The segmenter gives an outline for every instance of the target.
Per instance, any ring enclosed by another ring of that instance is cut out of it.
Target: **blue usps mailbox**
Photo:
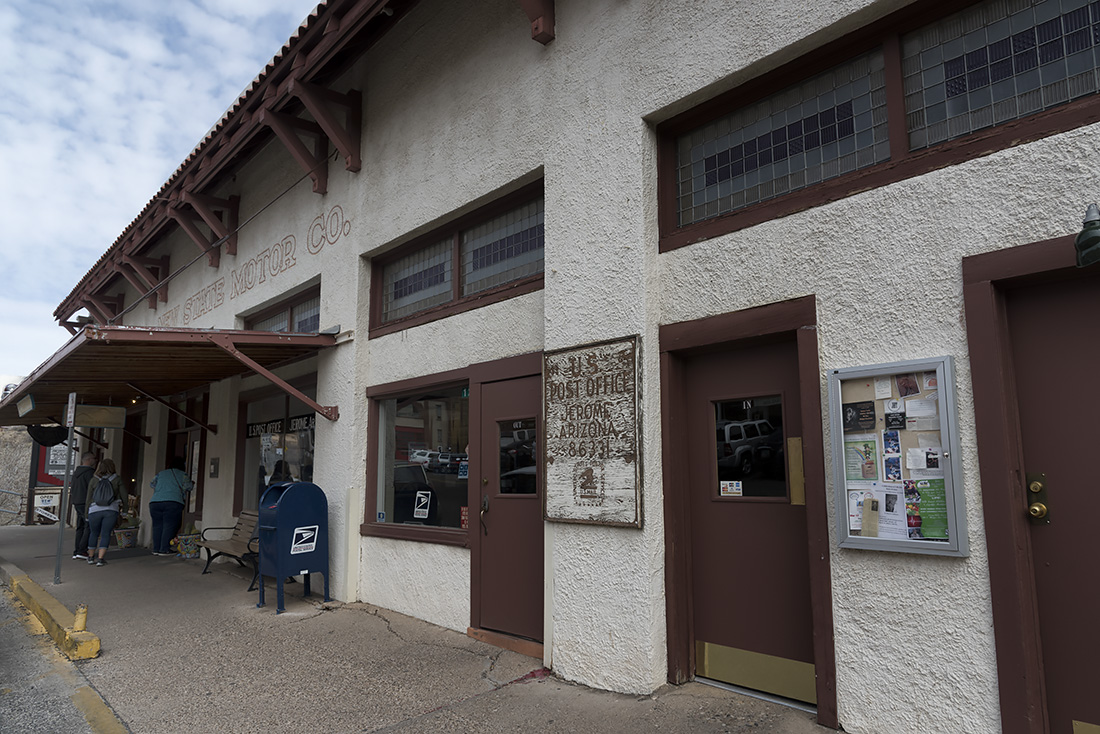
[[[284,579],[288,576],[303,575],[305,596],[310,596],[310,574],[316,572],[324,575],[324,600],[329,602],[329,557],[327,525],[327,500],[324,493],[317,485],[306,482],[285,482],[271,485],[261,496],[258,523],[259,551],[259,574],[275,577],[277,582],[277,613],[284,611]],[[265,606],[264,586],[261,579],[258,607]]]

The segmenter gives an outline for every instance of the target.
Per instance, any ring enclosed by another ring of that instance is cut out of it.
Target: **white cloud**
[[[0,4],[0,141],[4,175],[0,177],[0,281],[4,285],[0,306],[0,384],[34,369],[69,337],[52,319],[52,312],[111,244],[316,6],[316,0],[176,0],[170,4],[145,0],[39,0],[32,3]]]

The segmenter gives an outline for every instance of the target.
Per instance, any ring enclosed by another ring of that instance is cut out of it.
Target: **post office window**
[[[469,442],[469,389],[465,385],[424,390],[414,394],[379,400],[379,455],[376,500],[376,520],[381,523],[456,528],[467,527],[468,446]]]

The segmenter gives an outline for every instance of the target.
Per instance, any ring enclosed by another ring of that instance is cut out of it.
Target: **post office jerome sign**
[[[543,452],[545,487],[545,516],[547,520],[634,527],[642,527],[639,404],[639,337],[633,337],[550,352],[544,355],[543,373],[545,438]]]

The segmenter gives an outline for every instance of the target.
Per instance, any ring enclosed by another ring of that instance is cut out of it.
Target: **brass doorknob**
[[[1039,502],[1035,502],[1030,505],[1028,509],[1029,515],[1034,518],[1039,519],[1044,518],[1048,512],[1047,506],[1043,503]]]

